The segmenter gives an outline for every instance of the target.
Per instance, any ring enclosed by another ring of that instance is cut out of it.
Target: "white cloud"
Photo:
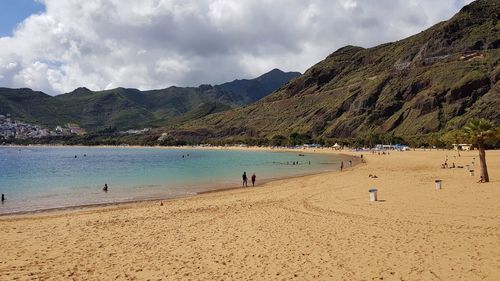
[[[6,64],[3,66],[6,70],[9,70],[15,68],[18,64],[14,62],[11,62]]]
[[[13,36],[0,38],[0,85],[8,87],[29,87],[52,94],[68,92],[83,85],[96,91],[119,86],[146,89],[161,88],[173,85],[194,86],[204,83],[218,83],[240,78],[255,76],[276,67],[286,70],[303,71],[335,50],[347,44],[369,47],[381,43],[400,39],[420,31],[451,16],[471,0],[381,0],[377,1],[367,0],[294,0],[208,0],[204,1],[192,0],[43,0],[47,12],[29,17],[15,29]]]

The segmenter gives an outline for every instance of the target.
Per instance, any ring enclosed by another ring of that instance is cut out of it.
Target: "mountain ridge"
[[[499,19],[500,3],[492,0],[477,0],[463,8],[448,21],[441,22],[426,30],[402,40],[369,48],[346,46],[337,50],[277,91],[254,104],[222,113],[218,113],[196,121],[189,122],[177,129],[167,128],[163,130],[173,138],[217,139],[222,138],[242,139],[249,138],[270,138],[281,135],[287,136],[294,133],[306,134],[314,138],[339,138],[358,137],[369,134],[389,134],[407,136],[423,135],[453,129],[461,126],[471,117],[485,117],[500,124],[500,86],[498,82],[500,74],[500,28]]]
[[[254,79],[237,80],[219,85],[201,85],[197,87],[179,87],[173,86],[163,89],[143,91],[136,89],[119,87],[114,89],[99,91],[92,91],[84,87],[80,87],[68,93],[55,96],[51,96],[39,91],[34,91],[28,88],[13,89],[5,88],[0,88],[0,114],[10,114],[17,119],[35,124],[51,127],[68,123],[75,123],[86,129],[96,132],[103,130],[109,131],[111,129],[121,130],[134,128],[155,127],[189,120],[188,116],[199,118],[207,115],[250,103],[270,93],[299,74],[295,72],[285,72],[275,69]]]

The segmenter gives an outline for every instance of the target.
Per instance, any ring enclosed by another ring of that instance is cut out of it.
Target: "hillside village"
[[[0,139],[12,139],[10,138],[19,139],[42,138],[44,137],[57,136],[82,135],[86,133],[84,129],[80,128],[77,124],[67,124],[63,126],[56,126],[55,130],[50,130],[37,125],[17,121],[9,114],[0,114]]]

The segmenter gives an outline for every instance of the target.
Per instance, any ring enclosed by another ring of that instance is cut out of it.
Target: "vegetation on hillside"
[[[251,103],[269,94],[300,74],[295,72],[285,72],[275,69],[257,78],[248,80],[239,80],[214,86],[208,85],[202,85],[198,87],[172,87],[160,90],[142,91],[135,89],[118,88],[110,90],[93,92],[85,88],[79,88],[70,93],[53,97],[30,89],[16,89],[0,88],[0,114],[10,114],[17,120],[52,128],[58,125],[69,123],[75,123],[93,133],[103,133],[135,128],[170,126],[202,117],[208,115]]]
[[[173,138],[189,140],[191,135],[198,139],[210,140],[246,138],[261,139],[271,139],[275,136],[288,136],[294,132],[310,135],[313,139],[360,138],[368,134],[404,136],[410,143],[414,137],[438,135],[435,139],[429,137],[429,142],[439,142],[439,134],[446,131],[460,128],[472,117],[483,117],[500,124],[500,27],[499,18],[500,2],[492,0],[478,0],[465,7],[456,15],[448,21],[440,23],[420,33],[400,41],[386,44],[367,49],[354,46],[341,48],[271,95],[253,104],[185,123],[181,128],[164,128]]]

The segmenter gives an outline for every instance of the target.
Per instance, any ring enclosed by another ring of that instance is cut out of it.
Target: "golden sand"
[[[492,183],[477,184],[478,176],[471,177],[465,169],[439,169],[447,154],[450,164],[463,165],[470,163],[478,152],[464,152],[459,159],[453,151],[410,151],[381,155],[363,154],[368,162],[343,171],[276,181],[254,188],[232,190],[167,201],[161,207],[159,201],[0,218],[0,280],[7,280],[495,280],[500,280],[500,151],[489,151],[487,155]],[[378,189],[379,202],[370,203],[368,189],[374,185]],[[436,178],[443,179],[443,190],[436,191],[433,183]],[[377,175],[377,179],[368,178],[369,173]]]

